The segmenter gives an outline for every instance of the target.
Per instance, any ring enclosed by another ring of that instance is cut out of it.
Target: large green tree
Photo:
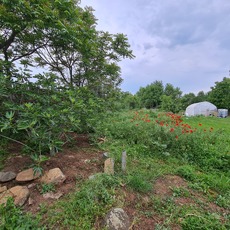
[[[122,58],[132,58],[133,56],[126,37],[122,34],[111,34],[96,30],[96,20],[90,7],[82,9],[79,5],[80,1],[76,0],[0,0],[0,128],[0,136],[10,139],[14,138],[30,147],[35,153],[49,150],[54,153],[62,144],[62,136],[71,131],[88,132],[93,130],[95,122],[99,120],[96,115],[100,112],[100,119],[103,115],[105,100],[98,97],[106,97],[110,94],[116,92],[116,88],[121,81],[118,63]],[[41,67],[49,67],[49,73],[33,75],[26,68],[31,65]]]
[[[154,108],[159,106],[161,102],[161,96],[163,95],[164,91],[164,87],[162,81],[156,81],[151,84],[146,86],[147,87],[141,87],[137,93],[137,95],[140,101],[140,106],[143,107],[150,108]]]
[[[32,59],[31,57],[36,51],[45,46],[56,36],[62,36],[68,38],[71,36],[68,26],[73,20],[76,20],[77,10],[76,6],[79,1],[75,0],[57,0],[59,1],[51,0],[0,0],[0,61],[1,59],[0,67],[0,71],[9,76],[15,76],[15,71],[12,71],[15,62],[20,63],[23,65],[31,63]]]
[[[208,95],[209,100],[219,108],[226,109],[230,110],[230,78],[224,77],[222,81],[218,82],[215,82],[215,86],[211,87],[211,90]]]

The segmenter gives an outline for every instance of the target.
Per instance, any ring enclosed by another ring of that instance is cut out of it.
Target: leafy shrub
[[[1,113],[2,115],[0,119],[0,135],[11,140],[14,139],[21,142],[27,152],[32,153],[40,154],[49,152],[51,154],[58,152],[64,143],[63,136],[73,131],[79,133],[92,131],[98,119],[95,115],[102,112],[102,105],[101,100],[97,98],[85,88],[75,90],[59,89],[55,82],[55,76],[51,75],[49,76],[37,75],[38,82],[34,83],[30,82],[27,84],[15,84],[13,93],[15,98],[14,100],[5,100]]]

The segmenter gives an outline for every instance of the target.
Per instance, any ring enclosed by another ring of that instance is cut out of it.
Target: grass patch
[[[0,229],[10,229],[21,230],[21,229],[26,230],[33,229],[44,230],[47,228],[45,227],[40,227],[40,224],[41,216],[37,215],[36,217],[28,214],[23,213],[21,209],[15,206],[12,198],[11,198],[7,201],[6,205],[0,205]]]
[[[53,208],[49,210],[48,214],[49,218],[48,224],[51,229],[59,228],[78,229],[93,229],[95,221],[99,218],[103,216],[112,206],[115,201],[115,190],[119,185],[119,180],[115,177],[110,176],[105,174],[98,174],[94,179],[86,181],[81,184],[77,186],[77,191],[71,195],[65,200],[58,202]]]

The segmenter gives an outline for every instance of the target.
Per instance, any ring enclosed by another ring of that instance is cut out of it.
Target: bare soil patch
[[[96,149],[93,149],[89,142],[88,135],[78,135],[75,140],[74,147],[65,146],[62,151],[56,154],[42,164],[44,172],[49,170],[53,168],[60,168],[66,177],[66,180],[61,184],[55,186],[55,192],[59,192],[63,194],[63,196],[75,190],[77,180],[86,180],[89,176],[99,172],[103,172],[103,163],[102,152]],[[12,171],[18,173],[28,168],[30,168],[33,163],[32,159],[29,156],[20,154],[20,146],[13,144],[10,148],[11,153],[11,157],[6,160],[4,169],[1,171]],[[23,207],[25,211],[29,211],[35,213],[39,210],[39,206],[44,203],[47,205],[51,204],[56,200],[50,199],[45,199],[41,193],[41,184],[38,179],[33,181],[25,183],[21,183],[19,185],[24,185],[29,186],[30,194],[30,201],[32,201],[32,204],[26,203]],[[14,180],[6,183],[1,183],[1,185],[7,186],[8,189],[19,184]]]

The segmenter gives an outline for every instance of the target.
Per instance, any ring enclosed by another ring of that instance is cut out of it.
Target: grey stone
[[[15,179],[16,175],[15,173],[10,171],[11,172],[0,172],[0,182],[7,182],[12,180]]]
[[[101,173],[97,173],[92,175],[91,175],[87,178],[90,180],[92,180],[99,176]]]
[[[29,196],[28,203],[30,205],[32,205],[34,202],[34,200],[30,197]]]
[[[106,159],[107,158],[109,158],[109,153],[108,152],[104,152],[102,155],[102,157]]]
[[[105,225],[106,229],[111,230],[128,230],[130,226],[130,221],[128,216],[124,210],[120,208],[114,208],[106,215],[105,220]]]

